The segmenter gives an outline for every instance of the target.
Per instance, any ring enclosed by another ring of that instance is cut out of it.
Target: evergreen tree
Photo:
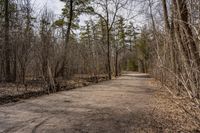
[[[115,53],[115,76],[119,76],[120,69],[119,66],[119,56],[123,50],[124,49],[126,48],[126,40],[125,42],[126,38],[125,29],[126,28],[124,19],[121,15],[115,24],[115,28],[114,33],[115,31],[114,35],[115,33],[115,41],[114,45]]]
[[[63,25],[67,24],[66,25],[67,27],[65,35],[65,47],[63,57],[62,66],[59,71],[63,71],[61,72],[64,73],[65,78],[66,76],[66,69],[67,69],[65,64],[66,64],[67,49],[69,40],[70,39],[70,35],[71,29],[77,27],[76,23],[78,19],[79,16],[84,13],[91,13],[93,10],[93,8],[89,6],[91,0],[60,0],[66,3],[65,6],[65,7],[62,11],[64,12],[62,13],[64,18],[60,20],[57,21],[56,24]],[[67,21],[64,20],[68,19],[67,20]]]

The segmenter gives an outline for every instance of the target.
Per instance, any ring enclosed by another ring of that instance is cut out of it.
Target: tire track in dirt
[[[147,74],[130,73],[111,81],[102,82],[98,84],[80,88],[73,90],[49,95],[33,99],[26,100],[21,103],[9,104],[0,106],[0,123],[0,132],[11,133],[55,133],[59,132],[76,133],[120,133],[145,132],[164,132],[166,128],[161,128],[159,124],[155,122],[153,117],[152,98],[155,91],[154,86],[148,83],[152,80]]]

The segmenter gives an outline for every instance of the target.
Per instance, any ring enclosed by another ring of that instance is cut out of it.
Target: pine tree
[[[113,34],[115,34],[115,41],[114,45],[115,53],[115,76],[119,76],[119,56],[122,50],[126,48],[125,39],[126,39],[125,28],[126,28],[124,19],[121,15],[115,24],[115,28],[114,32],[117,32]]]
[[[86,13],[91,13],[93,10],[93,8],[89,6],[91,0],[81,0],[83,1],[77,0],[60,0],[66,2],[65,8],[62,11],[64,12],[62,13],[64,18],[61,20],[57,20],[60,21],[64,26],[66,23],[67,30],[66,28],[65,41],[65,48],[63,56],[62,66],[59,71],[63,71],[61,72],[64,73],[65,78],[66,76],[66,70],[67,68],[66,63],[67,49],[70,37],[70,35],[71,29],[77,27],[76,23],[78,20],[78,18],[81,14]],[[67,21],[67,22],[64,21],[66,17]]]

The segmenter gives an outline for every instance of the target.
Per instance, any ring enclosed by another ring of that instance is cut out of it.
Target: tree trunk
[[[9,34],[9,0],[5,0],[4,5],[5,3],[5,63],[6,67],[5,65],[6,70],[5,77],[7,82],[11,82],[11,77],[10,62],[10,51],[11,47],[10,49]]]
[[[109,40],[110,36],[110,32],[108,30],[107,33],[107,54],[108,68],[108,77],[110,81],[112,78],[111,67],[110,54],[110,38]]]
[[[168,12],[167,7],[166,0],[162,0],[163,10],[164,17],[165,27],[166,31],[169,32],[170,28],[170,26],[168,16]]]
[[[119,76],[118,65],[118,52],[116,52],[115,65],[115,77]]]
[[[12,81],[16,81],[17,77],[17,49],[15,45],[14,49],[15,47],[14,52],[14,59],[13,70],[13,74]]]
[[[110,55],[110,35],[109,20],[109,16],[108,5],[108,1],[106,0],[106,22],[107,36],[107,56],[108,70],[108,77],[110,81],[112,78],[111,66]]]
[[[71,25],[72,25],[73,17],[73,0],[70,0],[70,8],[69,15],[69,19],[67,27],[66,37],[65,40],[65,46],[63,58],[63,65],[61,69],[62,69],[63,76],[66,77],[67,75],[67,69],[66,62],[67,50],[70,37]]]

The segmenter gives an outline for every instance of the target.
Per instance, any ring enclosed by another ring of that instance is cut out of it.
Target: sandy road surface
[[[148,83],[152,80],[143,74],[133,73],[123,75],[123,76],[115,80],[103,82],[99,84],[68,91],[41,97],[34,99],[25,100],[17,103],[11,103],[6,105],[0,106],[0,132],[11,133],[15,132],[16,133],[124,133],[147,132],[162,132],[163,129],[160,129],[159,125],[156,125],[151,118],[154,110],[151,106],[152,101],[151,98],[154,92],[153,86]]]

